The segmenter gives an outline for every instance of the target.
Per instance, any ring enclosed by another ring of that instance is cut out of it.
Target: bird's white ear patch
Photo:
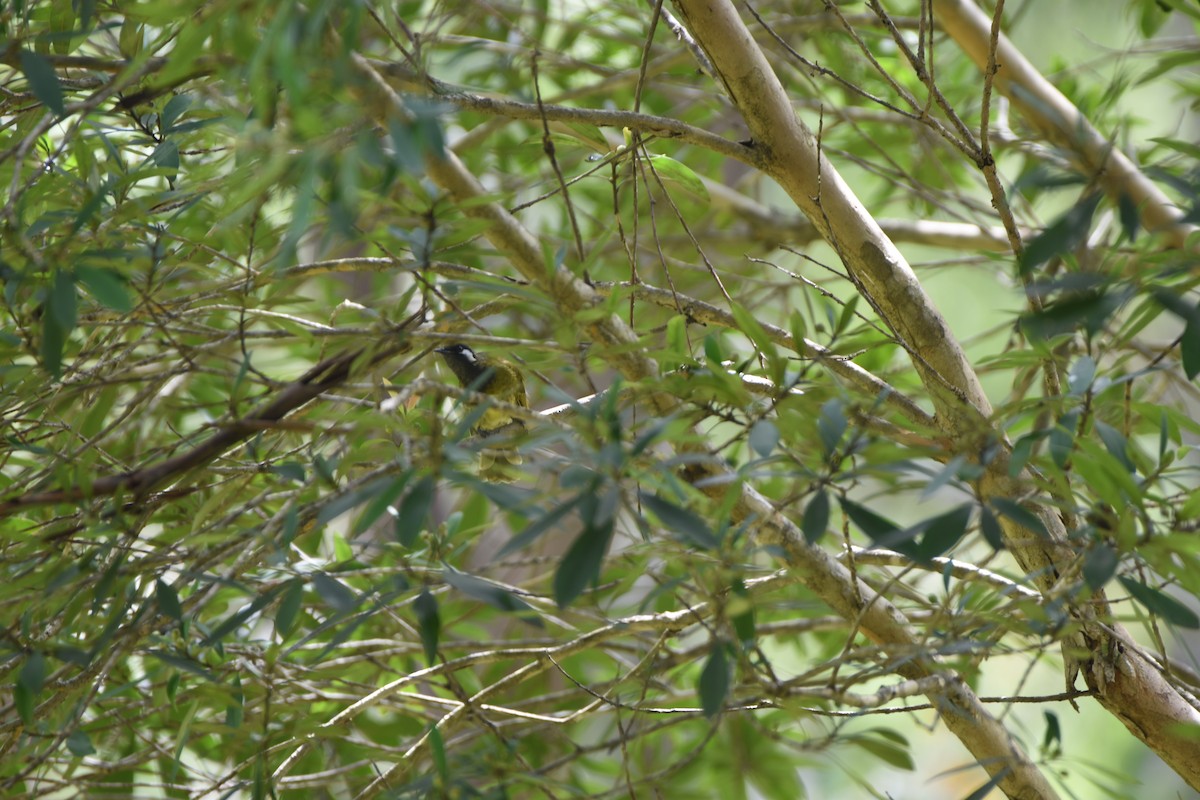
[[[464,346],[460,346],[460,355],[468,362],[473,364],[479,362],[474,352],[468,347]]]

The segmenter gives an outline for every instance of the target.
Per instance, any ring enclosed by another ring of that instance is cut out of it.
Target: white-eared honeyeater
[[[507,404],[528,408],[529,404],[522,374],[514,364],[504,360],[477,353],[465,344],[457,343],[436,349],[463,387],[468,388]],[[480,476],[492,480],[513,480],[512,472],[504,468],[522,464],[522,459],[514,448],[487,448],[480,455]],[[482,437],[489,437],[506,429],[514,431],[524,428],[525,422],[504,409],[492,406],[485,409],[473,428],[473,432]]]

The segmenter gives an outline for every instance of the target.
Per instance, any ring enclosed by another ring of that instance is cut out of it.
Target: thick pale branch
[[[1001,781],[1015,797],[1046,798],[1055,796],[1044,778],[1004,728],[953,673],[943,672],[934,660],[913,655],[922,652],[922,640],[900,610],[855,577],[835,557],[807,541],[797,526],[776,511],[766,498],[728,473],[718,459],[711,459],[688,476],[716,495],[733,486],[739,493],[732,515],[735,520],[756,519],[758,536],[765,544],[778,544],[787,555],[788,563],[820,598],[883,647],[906,660],[899,674],[914,680],[941,674],[946,678],[944,692],[932,698],[947,723],[990,772],[1005,774]],[[535,238],[508,212],[497,203],[484,201],[487,192],[451,152],[426,158],[427,175],[463,205],[467,213],[489,222],[485,235],[527,279],[541,286],[567,316],[595,308],[600,299],[594,289],[564,267],[548,268]],[[616,315],[586,323],[592,339],[610,345],[616,367],[629,380],[655,379],[657,364],[640,352],[634,332]],[[371,64],[360,57],[357,66],[373,79],[392,104],[391,113],[407,114],[405,107]],[[679,401],[667,394],[655,393],[651,403],[659,414],[673,413]],[[362,798],[374,796],[391,782],[389,772],[362,793]],[[408,768],[402,764],[393,769],[398,775]]]
[[[1161,233],[1176,247],[1182,247],[1197,228],[1181,221],[1184,214],[1110,139],[1102,135],[1070,101],[1040,74],[1008,38],[1000,34],[994,59],[999,67],[993,83],[1045,137],[1077,155],[1079,168],[1089,176],[1096,175],[1112,198],[1128,197],[1139,209],[1143,225],[1151,232]],[[982,70],[989,64],[992,20],[971,0],[933,0],[935,20]]]

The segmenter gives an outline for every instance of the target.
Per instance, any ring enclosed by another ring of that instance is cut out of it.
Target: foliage
[[[942,310],[969,350],[995,408],[972,444],[946,437],[915,352],[839,260],[765,173],[729,155],[746,131],[716,81],[653,4],[287,2],[49,2],[0,10],[4,47],[0,348],[0,604],[3,608],[0,787],[17,795],[352,796],[631,796],[643,794],[798,797],[839,763],[865,788],[876,765],[911,772],[918,729],[879,712],[910,706],[928,723],[942,683],[906,679],[906,661],[838,612],[738,500],[752,491],[902,612],[929,656],[977,689],[995,663],[1057,661],[1090,603],[1131,624],[1146,651],[1164,653],[1170,631],[1200,628],[1196,417],[1200,338],[1194,246],[1172,246],[1129,196],[1106,194],[1067,148],[1014,118],[991,141],[1025,247],[1014,257],[982,168],[944,131],[979,131],[981,75],[945,36],[931,37],[942,106],[920,114],[904,98],[930,96],[893,37],[922,44],[921,4],[792,4],[742,14],[821,147],[896,241],[906,241],[922,280],[954,282]],[[1121,81],[1074,70],[1063,88],[1195,223],[1199,154],[1186,135],[1146,131],[1108,92],[1168,85],[1194,105],[1193,58],[1148,46]],[[538,415],[517,438],[526,473],[515,484],[486,484],[474,472],[483,443],[469,434],[481,398],[456,388],[429,351],[453,339],[520,362]],[[1056,511],[1074,554],[1047,591],[1007,553],[1009,530],[1052,536],[1034,501]],[[478,214],[495,201],[537,238],[540,277],[490,237],[501,223]],[[1195,24],[1194,8],[1145,0],[1124,7],[1148,43],[1164,23]],[[430,175],[430,164],[454,157],[487,188],[468,200]],[[981,475],[1003,461],[1010,477],[1034,475],[1028,495],[995,496],[980,490]],[[1048,710],[1046,763],[1076,754]],[[564,303],[562,270],[596,293],[587,307]],[[594,335],[615,316],[635,333],[628,341]],[[653,359],[657,373],[620,375],[632,357]],[[959,796],[996,783],[978,769]],[[973,763],[961,750],[937,769]]]

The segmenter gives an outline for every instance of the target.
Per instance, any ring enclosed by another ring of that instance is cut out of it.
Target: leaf
[[[770,455],[777,445],[780,439],[780,432],[773,421],[765,419],[760,419],[751,427],[748,438],[750,447],[761,457],[765,458]]]
[[[275,630],[281,638],[286,638],[291,632],[302,604],[305,582],[299,579],[289,581],[274,616]]]
[[[1130,295],[1128,291],[1107,291],[1097,290],[1070,294],[1047,303],[1041,310],[1024,314],[1019,319],[1020,330],[1033,341],[1045,341],[1074,331],[1081,326],[1092,335],[1101,330]]]
[[[443,572],[443,578],[447,584],[471,598],[481,601],[494,608],[507,613],[518,613],[522,620],[541,628],[543,622],[535,615],[533,607],[504,588],[486,580],[455,570],[447,566]]]
[[[972,504],[964,504],[930,520],[924,527],[925,531],[919,546],[916,551],[919,559],[927,562],[949,550],[957,544],[965,534],[969,525],[972,512]]]
[[[851,739],[853,743],[893,767],[911,772],[916,767],[909,752],[907,740],[895,732],[882,729],[877,729]]]
[[[1085,241],[1091,226],[1092,218],[1103,196],[1100,192],[1092,192],[1084,197],[1072,208],[1049,225],[1028,244],[1020,259],[1019,266],[1021,274],[1027,276],[1035,269],[1058,256],[1072,251]]]
[[[496,558],[500,559],[508,556],[528,546],[545,533],[578,507],[582,499],[582,495],[576,495],[569,501],[547,512],[523,528],[520,533],[511,538],[498,552]]]
[[[372,483],[372,491],[375,495],[368,502],[351,529],[351,535],[356,536],[364,532],[376,522],[401,495],[407,483],[411,473],[405,473],[387,481],[382,485]]]
[[[1153,295],[1160,305],[1185,321],[1185,329],[1180,341],[1181,357],[1185,373],[1190,381],[1200,374],[1200,304],[1193,306],[1177,295],[1166,290],[1156,290]]]
[[[1022,505],[1010,499],[996,497],[989,501],[996,512],[1018,525],[1031,531],[1043,537],[1049,536],[1040,518]]]
[[[981,532],[985,540],[994,550],[998,551],[1003,550],[1005,546],[1002,527],[999,522],[990,509],[985,506],[981,507],[980,524]]]
[[[1095,424],[1095,429],[1109,453],[1121,463],[1130,473],[1134,473],[1136,468],[1128,454],[1128,443],[1125,437],[1117,430],[1104,422],[1097,420]]]
[[[689,167],[677,160],[664,155],[650,155],[648,159],[655,172],[666,182],[676,183],[689,193],[707,204],[710,200],[709,194],[706,187],[700,177]]]
[[[431,475],[425,475],[412,486],[400,504],[395,522],[396,539],[405,547],[412,547],[423,529],[433,503],[435,492],[435,481]]]
[[[436,663],[441,626],[437,600],[427,589],[423,589],[414,601],[413,606],[418,623],[418,627],[427,663],[431,666]]]
[[[1043,713],[1046,724],[1046,730],[1043,738],[1042,749],[1049,752],[1052,748],[1057,749],[1061,748],[1062,736],[1060,724],[1057,716],[1054,712],[1046,710]]]
[[[87,734],[83,730],[76,729],[67,737],[66,744],[69,752],[73,755],[81,758],[95,753],[96,751]]]
[[[1106,544],[1100,543],[1090,549],[1085,556],[1082,568],[1082,574],[1087,585],[1094,591],[1102,589],[1111,579],[1115,575],[1119,561],[1116,551]]]
[[[822,405],[818,420],[818,433],[826,455],[832,455],[836,450],[847,428],[847,421],[844,411],[844,402],[839,398],[831,398]]]
[[[1091,388],[1096,372],[1097,367],[1095,362],[1089,355],[1083,355],[1072,364],[1068,372],[1067,380],[1069,393],[1074,396],[1083,396]]]
[[[672,530],[679,539],[705,550],[719,549],[720,543],[707,524],[700,516],[665,499],[647,492],[639,492],[639,499],[660,521],[664,526]]]
[[[132,311],[133,303],[121,274],[111,269],[81,265],[76,267],[75,272],[79,281],[97,301],[111,309],[124,313]]]
[[[22,687],[33,695],[38,694],[42,689],[46,675],[46,660],[44,654],[39,651],[32,651],[27,656],[17,676],[17,686]]]
[[[311,581],[314,589],[325,603],[337,612],[346,613],[353,611],[359,604],[359,596],[342,582],[322,571],[312,572]]]
[[[1169,595],[1130,578],[1122,576],[1117,577],[1123,587],[1141,604],[1148,610],[1173,624],[1183,628],[1194,629],[1200,628],[1200,619],[1195,612]]]
[[[816,544],[824,535],[827,530],[830,516],[830,502],[828,493],[822,489],[817,491],[807,505],[802,519],[801,528],[806,540],[811,544]]]
[[[874,546],[896,549],[901,552],[912,551],[911,532],[905,531],[891,521],[869,509],[845,498],[839,498],[839,502],[844,513],[863,533],[871,539]]]
[[[759,352],[772,362],[778,363],[778,352],[775,344],[755,315],[740,304],[732,304],[731,310],[740,331],[752,341]]]
[[[58,117],[64,116],[65,112],[64,96],[57,76],[50,62],[38,53],[21,49],[20,58],[20,67],[29,83],[30,89],[36,98],[54,113]]]
[[[155,582],[155,593],[156,601],[160,609],[164,614],[177,622],[182,622],[183,616],[183,609],[175,589],[160,579]]]
[[[722,710],[730,688],[730,670],[724,643],[714,642],[707,660],[698,679],[697,691],[704,716],[710,719]]]
[[[589,587],[598,580],[614,529],[613,525],[611,521],[601,526],[586,525],[564,556],[554,576],[554,591],[556,602],[560,608],[565,608]]]

